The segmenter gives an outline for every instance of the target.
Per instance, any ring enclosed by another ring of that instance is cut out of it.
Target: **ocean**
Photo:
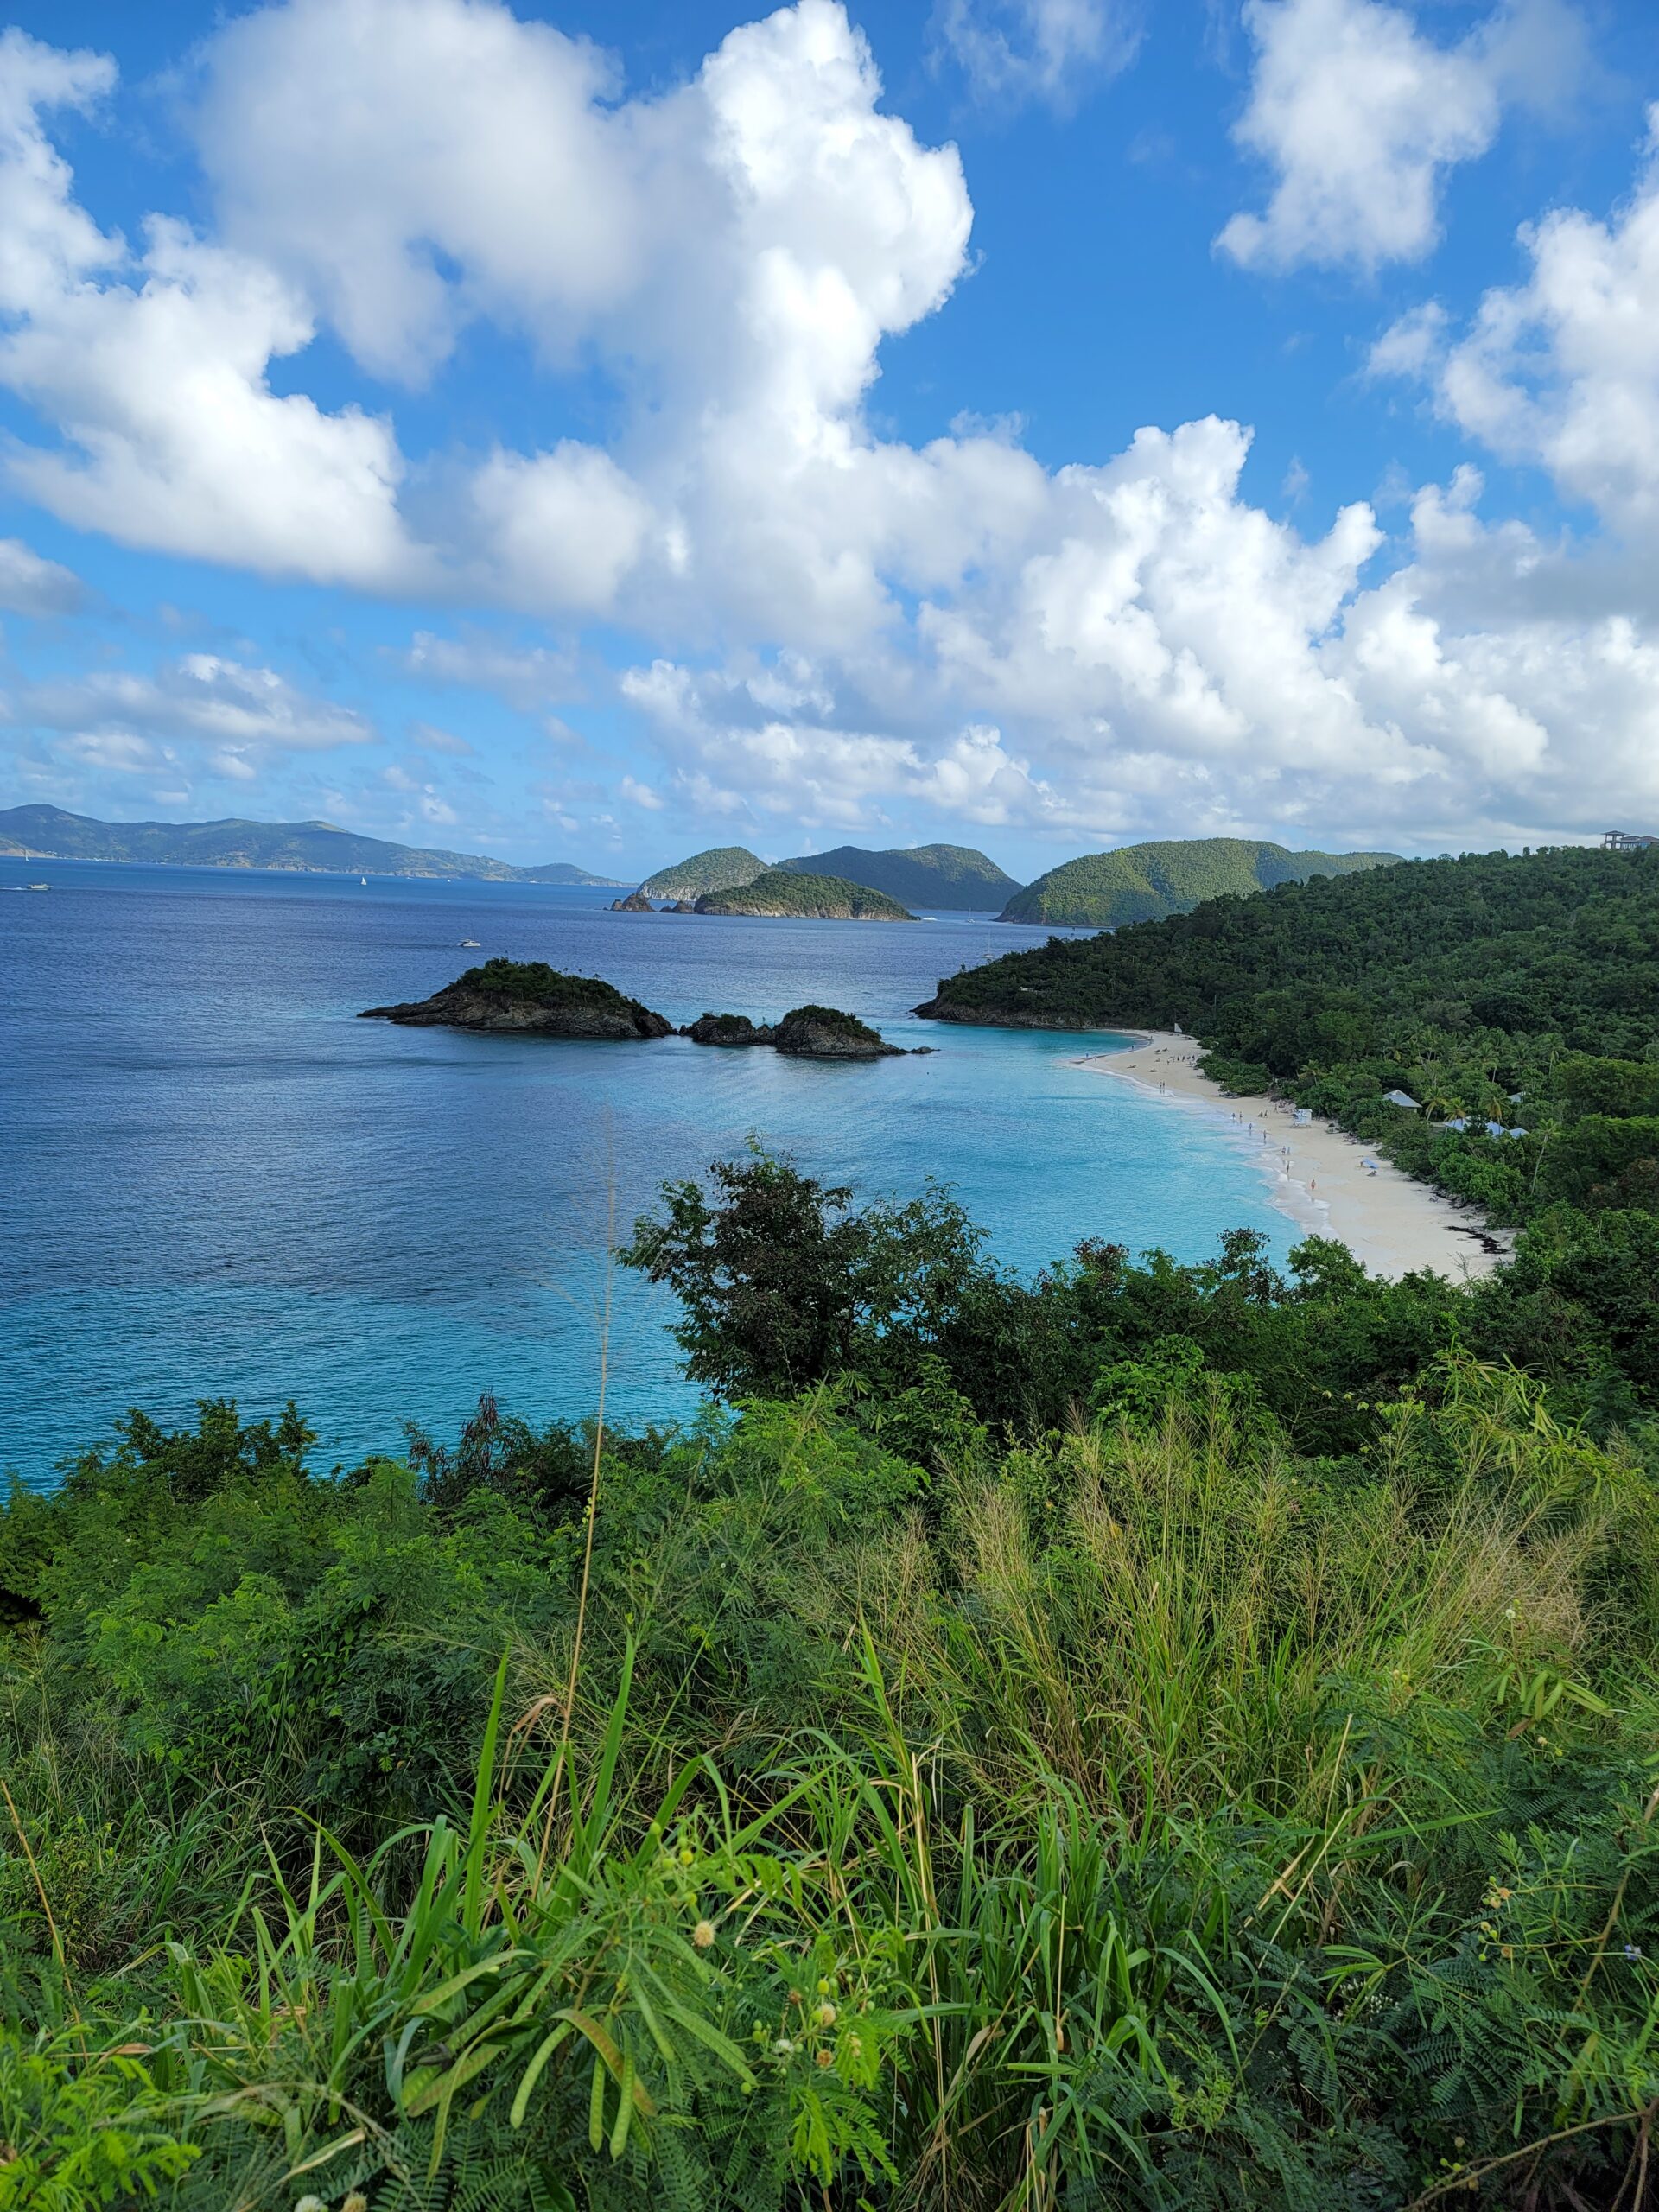
[[[678,1373],[671,1299],[604,1258],[668,1178],[690,1176],[753,1138],[863,1198],[914,1196],[931,1176],[952,1186],[1005,1264],[1033,1272],[1092,1236],[1198,1259],[1231,1226],[1262,1229],[1277,1256],[1295,1240],[1246,1137],[1076,1066],[1112,1039],[980,1030],[918,1022],[908,1012],[945,974],[1041,939],[1039,933],[958,915],[906,925],[612,914],[609,891],[0,859],[0,1467],[40,1485],[133,1404],[170,1423],[221,1395],[262,1416],[292,1397],[321,1437],[320,1465],[400,1448],[405,1421],[451,1437],[485,1389],[527,1418],[582,1417],[594,1408],[607,1275],[610,1275],[609,1415],[620,1423],[689,1416],[696,1395]],[[679,1023],[709,1009],[771,1019],[806,1001],[842,1007],[931,1055],[842,1066],[665,1042],[594,1046],[404,1029],[354,1018],[363,1007],[418,998],[496,953],[601,976]]]

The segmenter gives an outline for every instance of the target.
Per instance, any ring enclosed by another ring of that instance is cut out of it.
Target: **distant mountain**
[[[793,872],[780,868],[765,871],[752,882],[703,895],[696,903],[697,913],[779,918],[835,918],[887,921],[912,921],[916,918],[902,904],[879,890],[843,879]]]
[[[1345,874],[1394,864],[1399,855],[1373,852],[1332,854],[1317,851],[1294,851],[1274,842],[1218,837],[1141,843],[1081,857],[1049,871],[1007,901],[1000,920],[1109,930],[1185,912],[1211,897],[1251,894],[1284,882]]]
[[[404,845],[343,830],[324,821],[270,824],[233,818],[195,823],[104,823],[43,804],[0,810],[0,855],[128,861],[164,865],[353,873],[406,877],[456,877],[490,881],[606,886],[616,881],[563,862],[521,868],[493,858]]]
[[[995,910],[1020,889],[1017,881],[977,849],[946,844],[873,851],[846,845],[823,853],[786,860],[777,865],[787,872],[836,877],[880,891],[908,906],[925,906],[944,911]]]
[[[765,863],[756,855],[742,847],[720,847],[702,851],[649,877],[639,887],[645,897],[693,900],[709,893],[721,891],[749,882],[763,873]]]

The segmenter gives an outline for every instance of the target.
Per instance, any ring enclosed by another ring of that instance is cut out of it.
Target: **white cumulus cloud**
[[[1264,213],[1236,213],[1221,232],[1218,245],[1241,264],[1274,268],[1351,263],[1370,270],[1384,262],[1420,260],[1439,239],[1438,194],[1445,169],[1484,153],[1496,135],[1500,118],[1499,77],[1479,39],[1446,48],[1424,36],[1408,11],[1379,0],[1247,0],[1243,18],[1257,48],[1249,104],[1234,132],[1239,143],[1269,166],[1276,179]]]
[[[200,239],[179,221],[152,217],[140,255],[100,230],[71,198],[71,173],[45,137],[41,113],[63,105],[84,107],[110,88],[114,69],[99,57],[60,54],[12,29],[0,45],[0,381],[31,402],[62,434],[62,449],[15,449],[9,470],[18,488],[64,519],[130,543],[326,581],[373,584],[394,581],[412,565],[395,506],[401,465],[387,426],[353,407],[330,416],[302,395],[276,396],[265,382],[269,362],[308,344],[315,326],[304,302],[265,265]]]
[[[150,675],[110,670],[37,682],[22,688],[10,702],[10,720],[40,728],[105,737],[137,736],[292,752],[315,752],[375,741],[376,731],[362,715],[335,702],[302,692],[276,671],[241,664],[210,653],[190,654]]]
[[[1507,459],[1547,468],[1565,495],[1591,505],[1619,531],[1649,539],[1659,522],[1659,105],[1655,105],[1634,192],[1622,208],[1605,220],[1572,207],[1554,209],[1521,233],[1531,269],[1524,283],[1490,289],[1466,329],[1453,334],[1443,309],[1422,308],[1394,326],[1372,350],[1373,370],[1426,378],[1445,416]]]

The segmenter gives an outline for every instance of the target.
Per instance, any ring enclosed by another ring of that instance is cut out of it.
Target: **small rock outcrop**
[[[658,1039],[674,1034],[673,1026],[664,1018],[600,979],[568,975],[541,962],[519,963],[497,957],[467,971],[425,1001],[365,1009],[360,1018],[385,1019],[405,1026],[436,1026],[576,1040],[624,1041]]]
[[[863,1059],[900,1055],[903,1049],[887,1043],[875,1030],[845,1012],[809,1003],[785,1014],[772,1033],[776,1050],[793,1056],[836,1059]]]
[[[681,1030],[680,1033],[700,1045],[721,1047],[741,1047],[774,1045],[777,1032],[771,1027],[756,1025],[747,1015],[707,1012]]]
[[[636,889],[623,899],[611,902],[610,911],[632,913],[651,912],[654,910],[643,891]]]

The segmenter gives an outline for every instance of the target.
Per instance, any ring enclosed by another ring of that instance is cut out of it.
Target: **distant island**
[[[785,860],[777,864],[781,870],[799,874],[834,877],[879,891],[909,907],[925,906],[942,911],[995,911],[1019,892],[1019,883],[980,850],[950,844],[872,851],[846,844],[823,853]]]
[[[897,900],[882,893],[842,878],[792,872],[780,868],[766,871],[745,885],[705,895],[696,901],[696,912],[715,915],[911,922],[918,918]]]
[[[950,843],[875,850],[849,845],[765,866],[747,847],[709,848],[651,875],[618,908],[636,913],[650,910],[652,900],[671,902],[677,912],[824,918],[916,918],[917,908],[939,912],[992,912],[1001,923],[1110,930],[1185,912],[1214,896],[1252,894],[1280,885],[1392,865],[1400,856],[1389,853],[1295,850],[1272,841],[1212,837],[1142,842],[1079,856],[1050,870],[1024,887],[982,851]],[[804,887],[791,894],[789,878]]]
[[[765,871],[766,862],[742,846],[711,848],[693,855],[676,865],[659,870],[639,886],[639,893],[647,900],[654,899],[694,902],[702,896],[749,883]]]
[[[654,899],[675,902],[680,911],[734,912],[734,907],[700,906],[702,900],[729,892],[747,890],[763,879],[774,894],[771,878],[781,874],[852,886],[880,894],[906,910],[923,906],[940,911],[995,911],[1019,889],[1018,883],[980,850],[955,845],[934,845],[873,851],[848,844],[821,854],[785,859],[771,868],[747,848],[732,846],[708,849],[645,878],[635,895],[640,905],[620,901],[625,910],[637,912]],[[871,912],[855,918],[899,918]],[[793,906],[775,912],[802,912]]]
[[[103,861],[156,865],[323,872],[420,878],[451,877],[505,883],[604,886],[618,881],[563,862],[521,868],[488,856],[411,847],[340,830],[325,820],[270,823],[234,818],[198,823],[105,823],[48,805],[33,804],[0,810],[0,856]]]
[[[1284,883],[1345,874],[1395,864],[1400,856],[1389,853],[1295,851],[1270,842],[1217,837],[1140,843],[1086,855],[1052,869],[1009,899],[997,918],[1002,922],[1110,930],[1189,912],[1206,899],[1225,895],[1249,895]]]
[[[669,1020],[601,980],[559,971],[543,962],[520,962],[498,957],[469,969],[425,1000],[363,1009],[359,1019],[385,1020],[407,1027],[438,1027],[575,1041],[651,1041],[678,1034],[702,1046],[770,1047],[788,1056],[842,1060],[902,1056],[905,1049],[887,1044],[877,1031],[844,1011],[811,1003],[791,1010],[775,1025],[758,1026],[745,1015],[707,1013],[677,1032]]]

